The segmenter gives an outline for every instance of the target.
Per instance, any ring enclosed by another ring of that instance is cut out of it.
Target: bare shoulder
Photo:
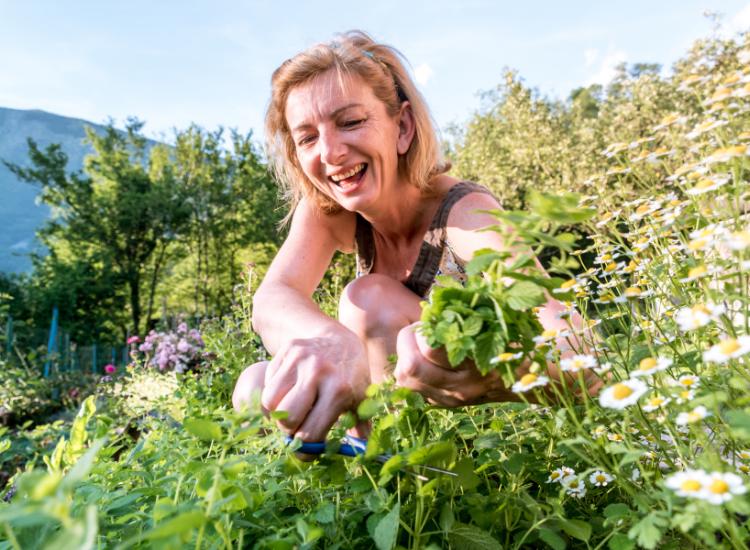
[[[346,253],[353,252],[356,226],[356,217],[354,213],[343,210],[337,213],[329,214],[324,213],[317,209],[308,200],[304,199],[299,203],[292,219],[292,226],[290,230],[290,237],[304,241],[314,240],[318,242],[322,240],[336,249]]]
[[[500,205],[492,195],[478,190],[467,194],[457,201],[450,211],[447,222],[447,237],[455,252],[464,260],[470,259],[475,251],[482,248],[501,248],[504,244],[499,234],[493,231],[477,231],[490,226],[499,224],[497,218],[485,211],[501,209]]]

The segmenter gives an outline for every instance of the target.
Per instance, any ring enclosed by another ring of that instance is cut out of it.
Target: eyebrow
[[[327,118],[334,118],[342,112],[355,107],[360,107],[364,105],[354,102],[343,106],[338,108],[329,114]],[[313,125],[306,121],[296,126],[292,129],[292,133],[309,128]]]

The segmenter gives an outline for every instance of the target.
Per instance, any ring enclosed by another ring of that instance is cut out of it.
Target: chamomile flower
[[[536,387],[540,387],[546,385],[549,381],[548,377],[531,373],[528,373],[512,385],[511,390],[515,393],[524,393]]]
[[[556,469],[551,472],[548,478],[547,483],[561,483],[564,478],[575,475],[575,471],[569,467],[563,466]]]
[[[714,505],[722,504],[732,499],[736,495],[740,495],[746,493],[746,488],[741,477],[732,473],[713,472],[707,476],[707,480],[704,482],[702,494],[698,496]]]
[[[680,308],[674,315],[674,319],[681,331],[685,332],[705,326],[711,322],[718,320],[721,315],[725,313],[725,308],[722,304],[716,305],[710,302],[705,304],[697,304],[691,307]]]
[[[658,372],[665,370],[670,367],[673,363],[671,359],[663,357],[648,357],[641,360],[637,369],[634,370],[629,374],[633,377],[637,377],[650,376]]]
[[[490,364],[506,363],[520,359],[523,355],[523,352],[512,353],[508,352],[504,352],[489,360]]]
[[[725,237],[724,243],[731,249],[738,251],[747,249],[750,245],[750,229],[746,229],[741,231],[731,233]]]
[[[722,162],[726,162],[732,159],[747,156],[749,154],[748,146],[743,144],[744,145],[736,145],[717,149],[702,161],[705,164],[710,164]]]
[[[731,178],[727,175],[721,175],[717,176],[709,177],[700,180],[691,188],[686,191],[687,194],[694,196],[703,194],[718,189],[727,183]]]
[[[560,366],[562,371],[576,373],[582,370],[592,368],[597,365],[596,359],[592,355],[584,354],[577,354],[572,357],[560,360]]]
[[[688,375],[681,375],[674,383],[676,385],[683,388],[689,389],[697,387],[700,385],[700,378],[695,375]]]
[[[708,350],[703,353],[703,361],[721,364],[725,363],[731,359],[736,359],[750,352],[750,336],[745,335],[735,338],[728,337],[723,339],[717,344],[713,346]]]
[[[593,485],[599,487],[603,487],[608,485],[614,478],[609,474],[601,470],[597,470],[589,476],[589,482]]]
[[[697,422],[704,419],[709,416],[711,416],[711,413],[707,411],[706,407],[701,405],[696,407],[690,412],[680,412],[675,421],[678,426],[683,426]]]
[[[676,403],[681,404],[691,401],[695,398],[695,391],[692,389],[681,389],[675,398]]]
[[[708,483],[709,478],[705,471],[700,469],[697,470],[689,469],[684,471],[674,473],[665,480],[666,487],[673,490],[679,496],[683,497],[700,498],[702,492]]]
[[[646,412],[652,412],[661,408],[667,405],[671,400],[671,399],[658,394],[656,394],[648,398],[642,408]]]
[[[718,120],[711,118],[697,125],[693,130],[686,134],[687,139],[693,139],[708,131],[715,129],[728,124],[728,121],[724,120]]]
[[[586,488],[584,480],[580,479],[574,475],[570,475],[563,478],[561,483],[564,488],[567,494],[576,498],[582,498],[586,493]]]
[[[540,335],[533,337],[532,340],[536,343],[537,347],[541,346],[548,343],[553,342],[558,338],[564,338],[571,335],[570,331],[565,329],[547,329]]]
[[[604,389],[599,396],[599,402],[601,406],[606,408],[621,409],[636,403],[641,396],[648,391],[647,385],[638,379],[629,379],[615,384]]]
[[[611,362],[603,362],[605,363],[600,363],[599,366],[594,368],[594,372],[599,375],[605,374],[607,372],[611,370],[612,366]]]

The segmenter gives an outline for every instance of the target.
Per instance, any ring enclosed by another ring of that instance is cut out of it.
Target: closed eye
[[[348,128],[355,127],[361,125],[364,121],[364,119],[357,119],[355,120],[350,120],[343,122],[343,126]]]

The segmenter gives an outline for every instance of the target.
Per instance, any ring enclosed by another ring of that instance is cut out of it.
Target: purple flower
[[[129,345],[135,344],[139,342],[140,342],[140,337],[136,335],[135,336],[131,336],[131,337],[127,339],[126,344]]]

